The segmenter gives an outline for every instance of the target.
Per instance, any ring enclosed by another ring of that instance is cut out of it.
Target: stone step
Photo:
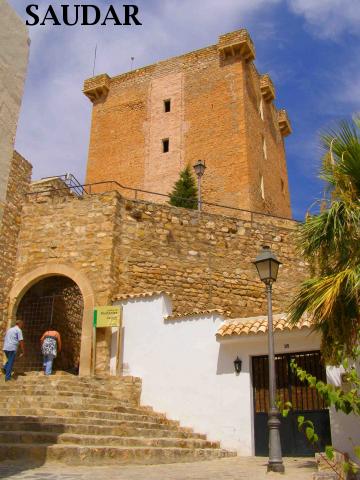
[[[106,401],[118,401],[111,396],[111,394],[107,393],[90,392],[84,389],[73,388],[63,389],[61,386],[53,388],[48,387],[46,390],[46,386],[14,386],[10,381],[11,387],[6,385],[1,387],[0,394],[0,399],[24,395],[29,396],[49,396],[53,397],[56,396],[71,397],[76,396],[86,398],[100,399]]]
[[[28,408],[35,405],[41,408],[67,409],[78,410],[89,410],[101,412],[116,412],[118,407],[120,408],[128,404],[120,402],[115,402],[110,404],[87,401],[81,397],[74,397],[67,400],[59,399],[56,397],[52,398],[45,398],[45,402],[42,397],[43,396],[25,397],[12,397],[11,402],[11,408],[18,408],[22,406]],[[9,401],[2,398],[0,401],[0,409],[7,408],[9,405]]]
[[[28,385],[41,384],[55,384],[83,386],[87,385],[92,386],[103,387],[109,385],[125,385],[134,383],[136,379],[135,377],[127,376],[119,377],[121,376],[91,377],[93,376],[83,377],[85,376],[80,377],[75,375],[54,375],[46,376],[42,373],[36,376],[28,375],[24,375],[14,376],[12,382],[18,384]]]
[[[138,437],[169,438],[186,438],[206,440],[206,435],[192,432],[186,429],[178,429],[158,428],[150,428],[148,424],[146,428],[142,428],[128,422],[124,426],[104,425],[102,422],[95,424],[90,421],[86,422],[86,420],[78,421],[71,418],[46,417],[28,416],[14,416],[12,417],[0,417],[0,431],[24,431],[62,433],[71,433],[85,435],[101,435]]]
[[[156,418],[167,420],[166,414],[154,411],[152,407],[144,406],[139,406],[135,407],[127,404],[123,404],[118,400],[115,399],[111,401],[112,410],[106,412],[109,414],[108,418],[110,418],[112,413],[121,413],[139,415],[147,415]],[[29,408],[29,401],[31,409],[34,405],[38,406],[40,404],[39,400],[40,396],[23,396],[19,405]],[[11,404],[8,400],[5,402],[0,399],[1,409],[8,409],[14,407],[18,407],[19,401],[15,402],[16,397],[12,397]],[[60,405],[63,407],[74,410],[73,405],[77,411],[85,411],[84,404],[83,404],[81,409],[77,408],[77,402],[74,404],[70,399],[66,398],[66,405]],[[49,409],[54,406],[53,400],[47,404]],[[95,412],[100,412],[99,408],[96,408]],[[51,396],[46,396],[47,401]],[[55,397],[55,403],[59,397]],[[172,421],[177,424],[177,421]],[[61,396],[59,401],[61,403]]]
[[[14,389],[6,392],[0,390],[0,402],[1,406],[8,406],[8,400],[11,396],[12,400],[21,401],[22,406],[25,401],[33,402],[37,404],[39,400],[45,401],[62,401],[73,404],[86,404],[84,403],[88,398],[91,400],[101,400],[101,403],[95,402],[90,402],[96,405],[98,410],[98,405],[104,405],[111,407],[111,411],[127,413],[144,414],[147,412],[155,416],[166,418],[166,414],[155,412],[151,406],[133,406],[133,405],[116,398],[112,398],[109,394],[103,397],[101,396],[90,396],[74,393],[69,392],[64,393],[60,391],[58,392],[54,392],[50,390],[39,390],[39,392],[33,392],[29,394],[25,392]]]
[[[51,460],[73,465],[128,464],[152,464],[197,461],[234,456],[234,453],[219,449],[198,449],[176,448],[146,447],[106,447],[92,446],[31,444],[27,445],[11,444],[0,444],[0,460],[18,460],[47,461]]]
[[[79,381],[73,380],[71,382],[47,379],[46,377],[38,377],[39,379],[46,378],[43,380],[34,382],[19,380],[4,383],[2,390],[4,396],[8,393],[10,394],[16,390],[29,394],[33,392],[40,393],[42,390],[47,391],[52,390],[53,392],[71,392],[79,394],[79,396],[93,395],[98,396],[102,400],[116,400],[128,405],[138,406],[140,402],[141,384],[140,380],[129,377],[131,380],[126,381],[120,379],[124,377],[113,377],[119,379],[116,381],[100,381],[92,379],[85,382],[79,379]]]
[[[170,425],[174,427],[180,427],[180,422],[173,420],[168,420],[165,416],[153,415],[147,412],[131,413],[113,412],[93,410],[79,409],[72,409],[70,404],[68,408],[57,408],[56,404],[49,406],[43,406],[41,402],[36,403],[36,408],[30,406],[24,401],[21,406],[18,406],[13,404],[5,406],[0,406],[0,415],[6,416],[15,414],[17,415],[52,416],[63,417],[95,419],[107,420],[124,422],[125,421],[151,422],[166,425]],[[35,405],[33,403],[29,405]]]
[[[61,422],[78,423],[82,423],[92,425],[96,425],[115,426],[119,428],[126,428],[127,426],[133,428],[140,428],[144,429],[148,428],[153,429],[161,429],[165,428],[171,430],[171,429],[185,431],[192,433],[191,429],[186,428],[160,422],[153,421],[153,419],[146,419],[141,421],[129,420],[111,420],[99,418],[85,417],[75,417],[71,415],[71,411],[68,412],[68,415],[58,416],[56,411],[53,410],[45,411],[42,414],[35,409],[15,409],[11,408],[7,412],[3,410],[0,412],[5,418],[17,416],[29,416],[38,417],[41,421],[45,418],[57,419]]]
[[[220,448],[220,442],[213,442],[201,439],[183,438],[176,437],[170,438],[128,437],[124,437],[105,435],[86,435],[63,433],[23,431],[0,431],[0,443],[20,444],[64,444],[102,446],[140,446],[163,447],[167,448],[171,447],[182,448]]]
[[[91,387],[86,385],[82,386],[57,384],[53,385],[44,383],[45,384],[29,385],[17,384],[17,382],[10,381],[3,384],[1,390],[1,396],[9,395],[16,392],[20,393],[21,392],[27,394],[40,394],[43,392],[52,392],[52,394],[63,393],[68,395],[73,393],[82,396],[94,395],[104,399],[117,399],[118,396],[113,395],[111,389],[107,390],[104,388]]]

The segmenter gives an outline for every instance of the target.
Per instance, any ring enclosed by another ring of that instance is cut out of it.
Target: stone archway
[[[16,361],[16,371],[42,371],[42,355],[40,349],[40,339],[43,333],[48,330],[55,330],[59,332],[62,340],[62,350],[56,358],[54,366],[55,370],[61,370],[77,374],[79,368],[83,305],[83,301],[79,286],[68,277],[56,275],[43,278],[29,288],[23,296],[18,305],[15,317],[24,321],[23,334],[26,341],[26,355]]]
[[[81,327],[81,337],[79,369],[79,374],[85,376],[91,374],[92,350],[92,324],[94,304],[94,294],[90,283],[84,274],[66,265],[60,264],[48,264],[24,275],[19,281],[14,284],[9,296],[9,325],[15,321],[17,311],[24,296],[34,287],[48,278],[55,277],[64,277],[76,285],[81,293],[83,304]]]

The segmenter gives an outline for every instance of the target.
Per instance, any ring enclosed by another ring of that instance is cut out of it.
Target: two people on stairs
[[[5,381],[11,380],[12,371],[17,352],[19,345],[21,350],[20,357],[25,354],[25,348],[22,330],[24,325],[23,321],[19,319],[14,326],[8,329],[5,335],[3,349],[7,362],[3,365],[2,370],[5,375]],[[50,329],[44,332],[40,340],[41,348],[41,352],[43,356],[43,366],[45,375],[52,375],[53,362],[57,355],[61,350],[62,346],[61,341],[61,337],[58,331],[54,329]]]

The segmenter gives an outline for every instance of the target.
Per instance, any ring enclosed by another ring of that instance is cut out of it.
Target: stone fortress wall
[[[265,297],[262,285],[251,262],[257,255],[261,245],[268,243],[283,263],[274,292],[274,312],[283,312],[288,301],[301,278],[305,276],[307,266],[297,258],[294,245],[294,234],[298,224],[291,220],[243,211],[237,218],[209,214],[141,201],[129,200],[120,196],[118,191],[79,197],[54,193],[30,195],[23,209],[17,256],[15,282],[30,271],[50,263],[65,264],[86,275],[93,287],[97,304],[104,305],[128,295],[161,291],[168,292],[172,298],[174,314],[182,315],[190,312],[215,309],[230,317],[241,317],[261,315],[265,308]]]
[[[111,78],[105,74],[85,80],[84,92],[93,103],[92,123],[87,172],[87,183],[115,180],[126,186],[166,194],[170,192],[182,169],[188,164],[192,165],[199,159],[204,160],[208,168],[203,178],[204,200],[254,211],[265,212],[287,217],[291,216],[284,144],[284,137],[292,131],[285,110],[278,111],[274,104],[275,90],[269,75],[259,75],[254,65],[255,48],[246,29],[220,36],[217,44]],[[169,139],[169,151],[163,154],[161,142],[165,139]],[[170,100],[170,112],[165,112],[165,102]],[[145,195],[145,200],[162,201]]]
[[[17,251],[18,240],[21,224],[22,207],[25,201],[25,196],[30,187],[30,181],[32,166],[20,155],[14,151],[9,173],[6,195],[2,218],[0,225],[0,326],[0,336],[3,337],[3,330],[6,326],[7,320],[7,309],[8,297],[15,275]]]

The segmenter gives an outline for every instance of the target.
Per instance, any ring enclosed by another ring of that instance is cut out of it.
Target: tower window
[[[262,97],[260,100],[259,107],[259,111],[261,119],[264,120],[263,102],[263,101]]]
[[[167,113],[171,111],[171,100],[169,99],[165,100],[164,101],[164,112]]]
[[[281,179],[281,188],[282,194],[285,194],[285,185],[283,179]]]
[[[265,195],[264,184],[264,180],[263,176],[261,176],[260,185],[262,199],[265,200]]]
[[[169,139],[163,139],[162,142],[163,153],[165,153],[169,152]]]
[[[262,141],[263,140],[262,144],[263,142],[263,154],[265,159],[267,159],[267,150],[265,138],[263,137]]]

